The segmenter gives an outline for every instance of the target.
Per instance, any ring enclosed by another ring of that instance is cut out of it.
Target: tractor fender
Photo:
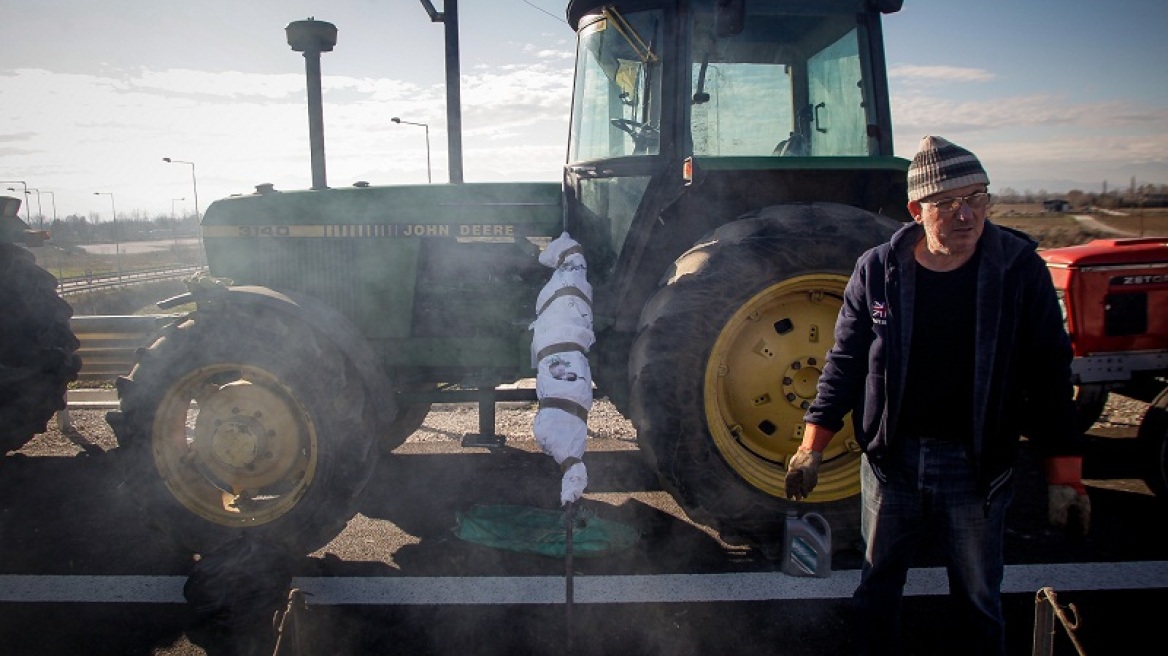
[[[379,432],[392,424],[397,414],[394,390],[386,373],[379,363],[379,359],[363,336],[348,318],[334,308],[311,296],[291,291],[280,291],[260,286],[241,285],[237,286],[205,286],[158,304],[163,308],[193,301],[201,308],[219,305],[255,305],[270,309],[296,320],[302,321],[331,339],[349,358],[359,373],[372,399],[376,400],[375,409]]]

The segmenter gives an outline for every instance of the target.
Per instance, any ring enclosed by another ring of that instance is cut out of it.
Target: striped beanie
[[[909,168],[907,181],[909,201],[916,201],[939,192],[960,188],[979,183],[989,185],[988,175],[975,155],[969,151],[938,136],[926,136],[922,140]]]

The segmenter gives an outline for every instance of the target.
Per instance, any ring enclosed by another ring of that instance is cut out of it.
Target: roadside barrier
[[[177,315],[148,315],[104,316],[94,315],[90,316],[75,316],[70,321],[71,328],[81,343],[78,353],[82,360],[82,366],[78,376],[80,381],[113,381],[119,376],[127,374],[133,366],[135,350],[146,345],[154,333]]]
[[[113,382],[120,376],[128,374],[133,366],[135,353],[138,348],[146,346],[155,332],[178,315],[84,315],[71,317],[70,327],[81,343],[77,352],[83,361],[78,377],[79,381],[88,383]],[[70,391],[67,408],[57,413],[57,424],[63,429],[71,426],[69,409],[110,409],[118,407],[116,398],[92,398],[88,400],[78,400],[81,396],[76,389]]]

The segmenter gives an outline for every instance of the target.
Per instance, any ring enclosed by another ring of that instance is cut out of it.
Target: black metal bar
[[[320,50],[303,52],[306,66],[308,112],[309,124],[310,157],[312,180],[312,188],[319,190],[327,188],[324,141],[323,104],[322,100],[321,81]]]
[[[488,388],[474,391],[475,398],[478,402],[479,426],[479,433],[465,435],[461,443],[465,447],[480,447],[495,448],[502,447],[505,442],[505,436],[496,433],[495,426],[496,415],[495,410],[495,404],[498,400],[498,390]]]
[[[565,575],[566,596],[565,607],[565,617],[566,625],[565,629],[567,645],[566,653],[570,656],[574,651],[574,624],[573,619],[574,585],[573,558],[574,527],[576,519],[576,503],[572,502],[567,505],[565,513],[565,522],[566,526],[565,561],[566,570]]]
[[[397,393],[396,397],[399,401],[399,405],[407,405],[420,402],[441,403],[484,402],[483,394],[485,390],[494,402],[511,402],[538,401],[535,388],[508,388],[491,390],[469,389],[418,391],[404,391]]]
[[[446,78],[447,94],[447,119],[449,172],[450,182],[455,185],[463,182],[462,143],[460,84],[460,65],[458,15],[457,0],[447,0],[444,4],[443,19],[445,30]]]

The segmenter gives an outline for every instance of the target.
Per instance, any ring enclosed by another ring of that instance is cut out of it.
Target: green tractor
[[[800,443],[803,412],[813,397],[846,282],[858,254],[888,238],[907,217],[904,160],[894,157],[880,15],[900,10],[900,0],[674,0],[611,2],[572,0],[566,10],[578,44],[568,152],[562,183],[462,183],[458,131],[451,129],[452,184],[328,188],[314,143],[314,186],[308,191],[277,191],[264,184],[255,193],[216,201],[201,224],[211,278],[174,303],[196,302],[196,310],[165,327],[118,386],[122,406],[109,417],[132,469],[128,481],[156,524],[185,547],[202,553],[245,533],[303,553],[327,544],[351,518],[380,453],[393,449],[417,429],[434,401],[479,401],[480,432],[471,443],[492,444],[495,401],[535,394],[497,388],[533,375],[530,326],[548,270],[537,259],[541,247],[565,232],[580,243],[588,261],[596,339],[588,354],[597,390],[636,425],[638,443],[662,483],[691,517],[732,541],[766,548],[781,542],[786,511],[817,511],[830,520],[837,549],[858,539],[859,453],[850,429],[841,431],[827,450],[818,489],[804,502],[787,501],[781,492],[786,460]],[[333,48],[335,27],[307,20],[289,27],[289,40],[308,60],[311,127],[313,56]],[[447,1],[443,18],[456,30],[457,3]]]

